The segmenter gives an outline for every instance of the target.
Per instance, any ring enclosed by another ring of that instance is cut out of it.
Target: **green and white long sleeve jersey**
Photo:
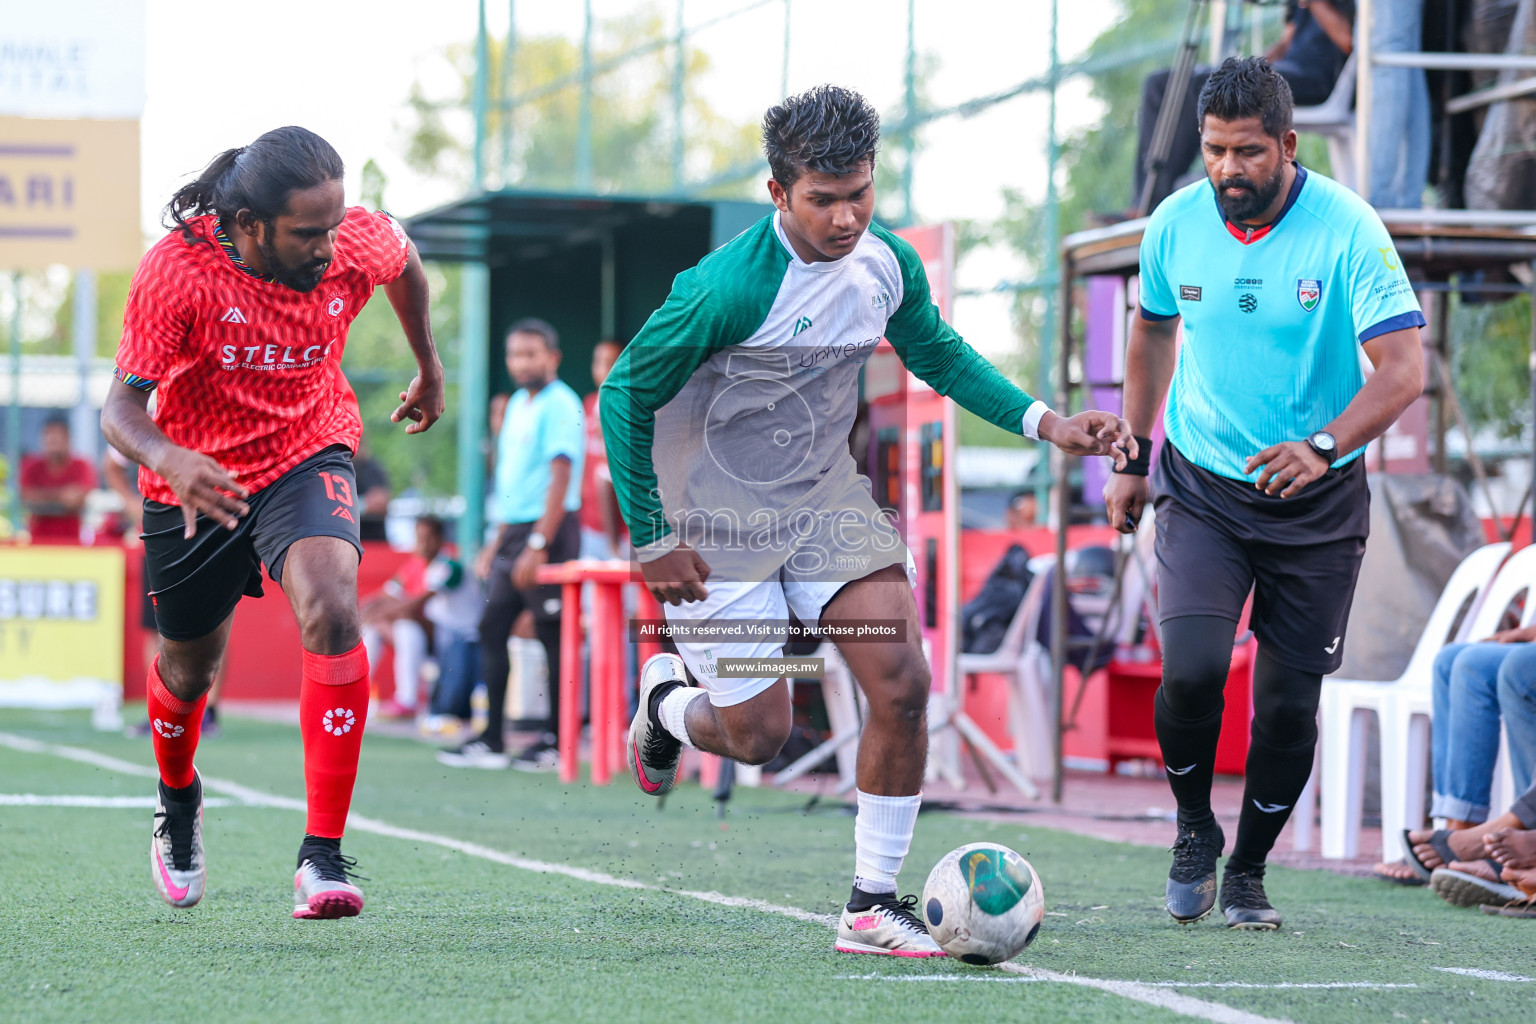
[[[794,253],[774,213],[676,278],[671,294],[626,348],[603,385],[600,412],[613,483],[641,561],[660,556],[706,523],[731,519],[744,527],[818,506],[818,495],[842,494],[858,474],[847,443],[857,409],[859,370],[884,336],[908,369],[939,392],[1005,429],[1032,437],[1045,407],[1015,386],[943,321],[932,299],[921,260],[908,242],[874,224],[851,253],[837,261],[806,263]]]

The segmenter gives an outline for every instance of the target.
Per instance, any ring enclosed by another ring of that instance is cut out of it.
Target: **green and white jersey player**
[[[944,323],[932,301],[921,262],[908,243],[872,223],[879,117],[860,94],[825,85],[769,109],[762,127],[775,212],[676,278],[672,293],[621,355],[602,389],[600,408],[612,479],[647,585],[665,607],[680,657],[660,654],[645,665],[627,756],[636,782],[649,794],[672,788],[683,744],[749,764],[763,764],[776,756],[791,730],[788,684],[776,671],[729,679],[720,669],[721,659],[781,656],[788,616],[825,629],[883,619],[906,624],[893,640],[838,644],[871,705],[859,751],[855,886],[836,941],[838,950],[910,956],[941,955],[907,900],[897,899],[896,875],[911,842],[926,754],[925,711],[929,687],[906,549],[848,451],[862,366],[883,335],[909,369],[936,389],[1007,430],[1052,442],[1071,454],[1127,457],[1117,444],[1135,445],[1123,420],[1098,411],[1060,418],[1011,383]],[[705,689],[687,686],[689,672]]]

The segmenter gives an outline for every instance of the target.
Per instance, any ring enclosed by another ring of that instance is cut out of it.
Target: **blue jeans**
[[[1501,717],[1509,735],[1511,764],[1517,793],[1530,788],[1533,764],[1536,760],[1536,644],[1461,643],[1446,646],[1434,663],[1432,750],[1434,794],[1431,816],[1481,823],[1488,818],[1493,773],[1499,748]]]
[[[1424,70],[1415,68],[1377,67],[1371,73],[1373,111],[1369,136],[1371,167],[1360,172],[1369,176],[1371,204],[1383,209],[1419,209],[1429,167],[1431,130],[1429,100]],[[1423,0],[1378,0],[1374,7],[1371,41],[1375,53],[1416,53],[1421,47]]]
[[[472,716],[471,696],[479,680],[479,645],[477,637],[470,635],[458,636],[440,636],[436,653],[440,674],[431,698],[430,711],[434,714],[452,715],[468,723]]]

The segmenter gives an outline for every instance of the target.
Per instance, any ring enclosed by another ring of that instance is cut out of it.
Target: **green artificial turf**
[[[1219,1017],[1224,1008],[1290,1021],[1530,1021],[1536,984],[1456,975],[1442,968],[1470,968],[1536,978],[1536,922],[1497,919],[1447,906],[1429,893],[1318,872],[1271,870],[1268,891],[1287,919],[1279,933],[1231,933],[1212,920],[1184,929],[1173,924],[1160,904],[1167,853],[1030,827],[929,812],[920,821],[903,888],[919,890],[927,868],[953,846],[985,839],[1011,846],[1030,859],[1043,881],[1048,915],[1038,940],[1015,962],[1057,974],[1181,985],[1163,990],[1203,1001],[1193,1016],[1103,991],[953,963],[835,954],[829,927],[760,909],[721,906],[672,892],[628,889],[501,864],[428,842],[351,831],[344,849],[359,860],[368,902],[362,917],[333,923],[290,919],[293,860],[304,822],[297,811],[232,803],[205,813],[210,886],[200,907],[178,912],[160,904],[149,874],[149,809],[0,806],[0,1018],[33,1021],[490,1021],[717,1022],[740,1021],[1172,1021]],[[554,776],[444,769],[421,744],[373,736],[366,742],[354,811],[389,825],[665,888],[709,891],[832,915],[846,896],[852,865],[852,818],[840,805],[767,790],[740,790],[723,823],[706,792],[686,784],[661,809],[620,777],[609,787],[562,786]],[[289,799],[303,798],[300,740],[295,729],[235,719],[198,753],[202,774]],[[52,756],[0,747],[0,795],[150,796],[152,780]],[[146,767],[152,763],[148,742],[92,732],[84,714],[0,710],[0,733],[92,750]],[[1199,987],[1349,982],[1416,987],[1343,989]]]

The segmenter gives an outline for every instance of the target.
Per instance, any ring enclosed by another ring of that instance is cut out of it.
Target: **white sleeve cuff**
[[[638,562],[647,563],[664,556],[677,548],[680,542],[676,533],[671,532],[653,542],[635,549],[635,557]]]
[[[1039,440],[1039,425],[1045,414],[1051,411],[1044,401],[1036,400],[1024,414],[1022,422],[1022,432],[1024,437],[1034,440]]]

